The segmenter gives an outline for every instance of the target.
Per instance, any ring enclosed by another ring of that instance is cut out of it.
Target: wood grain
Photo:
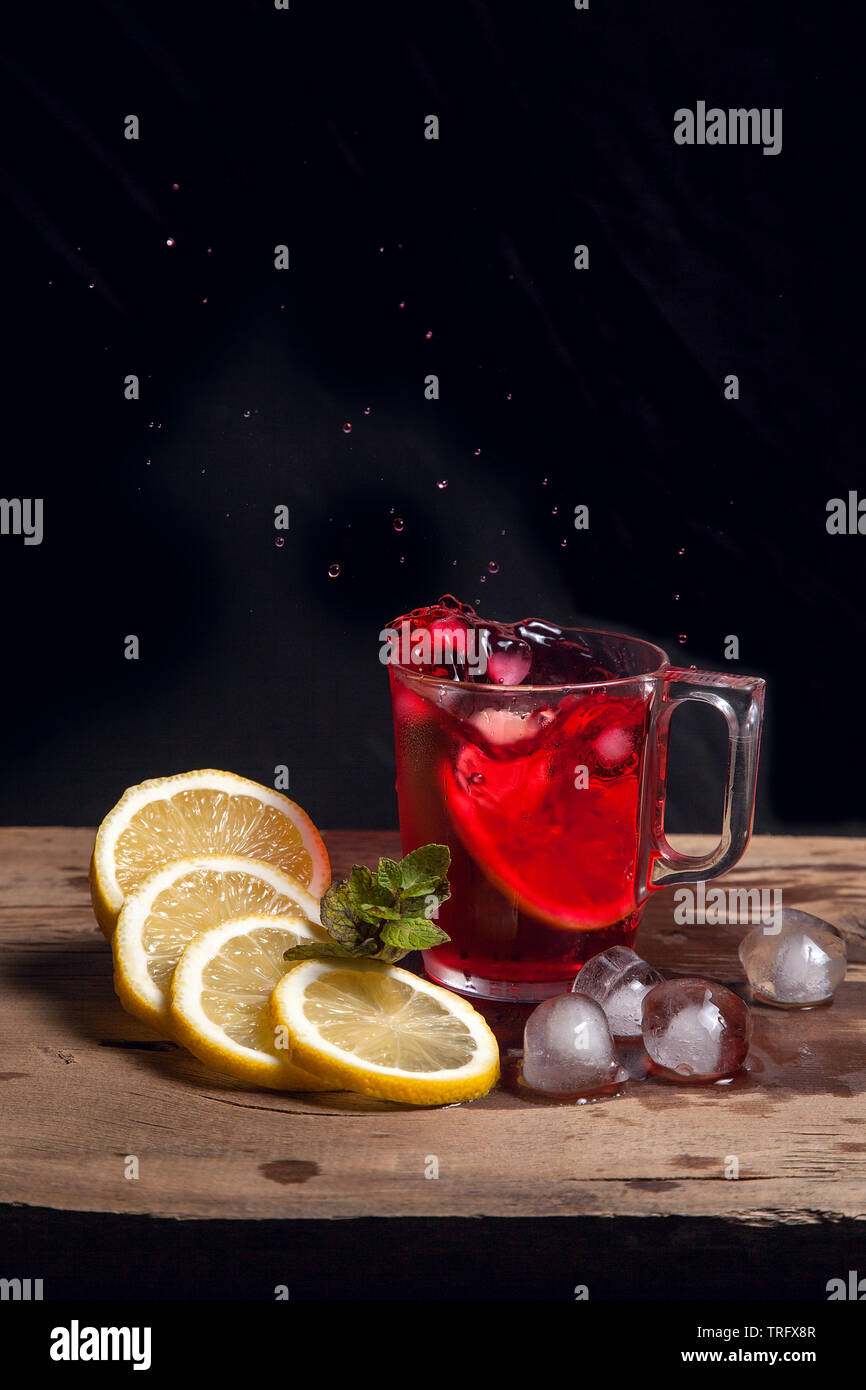
[[[782,887],[785,904],[820,912],[847,932],[854,960],[832,1007],[792,1012],[756,1006],[751,1069],[726,1086],[684,1086],[657,1080],[628,1083],[619,1095],[578,1107],[537,1104],[503,1087],[471,1105],[421,1111],[343,1094],[299,1097],[254,1090],[219,1075],[122,1012],[112,991],[110,951],[91,917],[86,875],[92,832],[85,829],[0,829],[0,959],[2,966],[0,1193],[7,1235],[20,1228],[20,1205],[33,1210],[35,1232],[53,1211],[223,1222],[514,1219],[618,1222],[625,1233],[633,1218],[684,1219],[756,1232],[814,1228],[840,1233],[866,1219],[866,930],[866,841],[758,836],[726,885]],[[665,889],[647,907],[637,946],[664,971],[704,974],[744,989],[736,948],[743,927],[681,927],[673,920],[673,893]],[[336,874],[398,848],[394,834],[335,832],[327,837]],[[521,1013],[507,1006],[488,1011],[504,1045],[519,1039]],[[128,1154],[139,1158],[139,1178],[123,1176]],[[739,1163],[739,1180],[725,1179],[732,1154]],[[693,837],[679,845],[696,853],[707,837]],[[427,1177],[434,1156],[439,1177]]]

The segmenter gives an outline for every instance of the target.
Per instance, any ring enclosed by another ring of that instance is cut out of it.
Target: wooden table
[[[343,1094],[296,1096],[249,1089],[215,1073],[122,1012],[113,994],[110,952],[91,915],[86,872],[93,834],[85,828],[0,829],[0,950],[2,954],[2,1137],[0,1141],[0,1276],[43,1277],[46,1297],[274,1297],[275,1286],[287,1285],[291,1297],[572,1297],[579,1284],[594,1298],[724,1297],[825,1298],[826,1281],[866,1265],[866,840],[757,837],[726,885],[783,888],[785,903],[822,914],[846,931],[851,965],[832,1007],[788,1012],[757,1006],[750,1071],[727,1086],[688,1086],[656,1080],[628,1083],[620,1096],[580,1106],[537,1105],[501,1088],[475,1104],[421,1111]],[[637,944],[644,955],[663,970],[701,974],[743,988],[736,948],[742,927],[678,927],[668,889],[650,902]],[[327,837],[336,875],[398,849],[395,834],[336,832]],[[505,1007],[493,1018],[505,1044],[520,1034],[521,1018]],[[709,844],[705,836],[679,842],[692,853]],[[128,1155],[138,1157],[139,1177],[125,1177]],[[731,1155],[739,1162],[739,1179],[724,1177]]]

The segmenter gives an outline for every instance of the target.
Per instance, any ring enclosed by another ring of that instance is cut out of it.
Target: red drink
[[[482,622],[473,611],[449,598],[432,608],[416,611],[387,630],[401,637],[382,658],[390,664],[403,854],[428,842],[446,843],[451,850],[451,898],[441,906],[437,921],[452,940],[425,953],[426,970],[435,980],[466,993],[531,1000],[565,989],[585,960],[614,943],[631,945],[657,860],[668,863],[659,817],[664,800],[651,792],[661,780],[655,727],[657,710],[665,701],[667,657],[651,644],[613,634],[560,630],[540,621],[507,625]]]

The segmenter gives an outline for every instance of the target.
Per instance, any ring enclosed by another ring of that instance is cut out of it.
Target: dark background
[[[836,5],[596,0],[582,13],[570,1],[383,5],[294,0],[286,13],[263,0],[203,6],[105,0],[4,19],[2,87],[4,222],[5,435],[0,496],[45,498],[43,545],[0,536],[5,706],[0,821],[95,824],[129,782],[209,764],[273,783],[276,764],[290,767],[290,791],[324,827],[393,825],[396,815],[389,705],[377,634],[391,617],[450,590],[497,618],[536,616],[636,632],[661,644],[676,662],[764,675],[770,684],[757,828],[866,833],[862,597],[866,538],[826,534],[826,501],[866,487],[863,452],[861,51],[852,10]],[[709,829],[718,824],[724,733],[700,710],[680,715],[669,828]],[[697,103],[784,108],[783,149],[675,146],[673,112]],[[590,531],[570,528],[575,504],[590,506]],[[123,399],[126,374],[140,375],[141,401]],[[740,637],[740,665],[723,659],[726,635]],[[291,531],[274,531],[274,507],[290,506]],[[441,400],[424,400],[425,374],[440,376]],[[573,269],[575,244],[589,244],[590,270]],[[723,399],[726,374],[740,376],[740,401]],[[124,116],[139,115],[141,139],[124,140]],[[139,635],[141,660],[124,660],[124,637]],[[276,244],[290,246],[290,270],[274,270]],[[424,139],[424,116],[441,119],[439,142]]]

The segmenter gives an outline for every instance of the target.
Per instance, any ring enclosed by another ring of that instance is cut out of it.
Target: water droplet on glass
[[[371,408],[370,407],[366,407],[363,412],[365,416],[369,416],[371,412]]]
[[[275,540],[275,545],[280,548],[284,547],[285,541],[285,537],[277,537]]]
[[[89,282],[88,288],[92,290],[93,289],[95,288],[95,282],[91,282],[90,284]]]
[[[558,513],[558,506],[554,506],[552,509],[552,515],[557,515]]]
[[[512,398],[512,393],[510,392],[506,394],[506,400],[510,401]]]
[[[345,422],[342,428],[345,434],[349,434],[352,430],[352,426],[350,422]]]
[[[175,246],[175,242],[174,238],[170,237],[166,239],[166,246],[171,247]]]
[[[380,254],[384,252],[384,247],[382,246],[381,245],[378,249]]]
[[[405,561],[405,557],[400,555],[399,559],[399,563],[403,564]]]
[[[677,550],[679,551],[677,552],[679,556],[683,556],[685,553],[685,549],[684,547]]]
[[[487,566],[488,570],[491,574],[497,574],[499,571],[499,564],[492,560],[489,561]]]
[[[479,578],[480,583],[485,583],[486,581],[486,575],[480,575]]]
[[[549,482],[549,478],[543,478],[542,481],[542,486],[548,486]]]
[[[673,594],[673,598],[676,602],[677,601],[679,600],[680,596],[677,592]]]
[[[245,410],[244,412],[243,410],[243,417],[246,418],[250,418],[250,416],[251,412],[249,410]]]
[[[208,247],[207,250],[207,254],[212,254],[212,247]]]
[[[451,561],[453,567],[457,565],[457,560],[455,559]]]
[[[146,462],[146,466],[151,466],[152,462],[152,460],[147,458]]]
[[[432,331],[427,331],[425,334],[425,339],[429,340],[433,337]]]
[[[179,191],[179,184],[177,183],[173,183],[172,186],[173,191]]]
[[[476,786],[483,785],[485,781],[484,774],[477,772],[470,775],[468,779],[469,786]]]
[[[339,563],[334,563],[329,567],[328,572],[329,577],[334,578],[338,577],[341,572],[341,567]]]
[[[405,301],[400,301],[398,306],[401,310],[405,308]]]
[[[203,304],[207,304],[208,302],[207,296],[201,300],[202,305]]]
[[[563,538],[560,543],[561,548],[566,548],[567,546],[567,539]]]
[[[685,644],[688,639],[686,634],[679,634],[677,639],[680,644]]]
[[[399,517],[395,517],[393,523],[392,522],[393,528],[396,532],[401,532],[404,528],[405,523],[403,518]]]
[[[448,480],[446,479],[438,480],[436,485],[439,490],[445,490],[448,486]]]
[[[504,528],[500,533],[503,537],[506,533],[505,529]]]
[[[480,448],[478,448],[474,450],[474,455],[476,456],[480,456],[482,452]]]

